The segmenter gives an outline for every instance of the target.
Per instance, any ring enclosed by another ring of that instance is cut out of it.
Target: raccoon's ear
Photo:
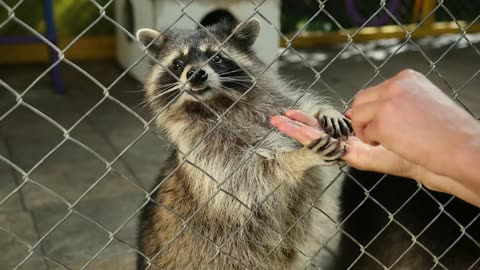
[[[148,51],[157,51],[162,47],[165,42],[166,38],[166,34],[162,34],[157,31],[150,29],[144,28],[139,30],[138,30],[136,34],[137,39],[143,46],[148,47]]]
[[[260,20],[256,18],[252,18],[247,21],[236,26],[234,30],[233,31],[235,39],[240,42],[247,47],[251,47],[255,42],[259,34],[260,30]]]

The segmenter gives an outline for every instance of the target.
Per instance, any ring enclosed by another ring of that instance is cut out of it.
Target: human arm
[[[347,142],[348,151],[342,158],[347,164],[358,169],[363,170],[385,173],[404,177],[414,179],[422,183],[428,188],[436,191],[449,193],[458,197],[470,203],[480,207],[480,195],[470,188],[451,178],[434,173],[399,156],[380,145],[373,146],[365,143],[355,136],[350,136]],[[316,119],[301,112],[296,110],[291,110],[286,112],[286,116],[276,116],[272,117],[271,123],[281,131],[306,146],[310,144],[317,139],[325,135],[319,128],[319,124]]]
[[[376,86],[362,91],[356,96],[351,110],[346,114],[352,119],[354,131],[359,138],[351,137],[348,142],[349,149],[343,159],[352,166],[360,169],[388,173],[415,179],[432,189],[453,194],[480,207],[480,175],[478,169],[480,165],[480,124],[421,74],[407,70]],[[285,116],[275,116],[272,120],[273,125],[305,145],[320,132],[318,123],[313,119],[298,111],[288,111]],[[304,125],[293,130],[293,125],[284,125],[288,118]]]

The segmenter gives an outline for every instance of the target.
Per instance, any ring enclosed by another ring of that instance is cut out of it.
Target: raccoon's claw
[[[307,148],[314,152],[322,157],[325,164],[330,165],[336,163],[346,152],[346,145],[340,139],[336,139],[329,135],[324,135],[324,136],[314,141],[307,146]]]
[[[324,131],[331,136],[336,139],[347,137],[353,133],[353,129],[352,127],[351,120],[347,118],[339,113],[332,114],[334,115],[326,114],[319,114],[319,120],[320,124]]]

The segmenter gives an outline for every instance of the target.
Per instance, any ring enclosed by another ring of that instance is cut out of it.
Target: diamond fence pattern
[[[40,256],[60,269],[71,269],[66,265],[51,256],[39,252],[39,248],[44,240],[72,215],[76,215],[90,222],[108,234],[108,239],[100,250],[96,251],[80,269],[86,269],[106,249],[115,242],[119,242],[130,247],[149,261],[148,269],[156,269],[151,261],[168,247],[169,242],[152,258],[148,258],[135,246],[117,237],[118,233],[141,211],[150,200],[165,208],[151,196],[161,186],[162,182],[152,190],[147,190],[114,168],[114,164],[134,145],[146,134],[156,129],[152,126],[157,116],[146,119],[118,99],[111,95],[109,91],[136,65],[146,57],[162,65],[143,47],[143,56],[133,63],[116,79],[107,86],[81,67],[65,57],[65,53],[94,26],[101,20],[106,20],[132,39],[136,40],[133,34],[129,32],[113,18],[107,14],[106,9],[113,5],[114,0],[102,5],[93,0],[88,0],[99,9],[98,17],[63,49],[57,47],[30,26],[15,16],[15,11],[25,0],[20,0],[13,7],[0,0],[0,6],[8,12],[8,18],[0,24],[0,28],[10,22],[14,22],[30,32],[41,40],[58,54],[58,61],[52,64],[24,89],[16,89],[0,79],[0,84],[16,100],[15,105],[0,116],[0,123],[16,110],[22,107],[29,110],[50,123],[63,134],[63,139],[28,170],[23,169],[5,156],[0,155],[0,160],[15,170],[21,176],[22,182],[6,196],[0,200],[0,207],[19,192],[26,184],[32,184],[62,201],[67,208],[66,214],[54,224],[33,244],[6,228],[0,227],[0,231],[10,235],[15,241],[28,248],[28,254],[13,269],[20,269],[34,256]],[[287,44],[275,59],[268,63],[265,72],[269,69],[287,52],[297,56],[315,75],[315,80],[305,89],[305,93],[311,91],[317,83],[322,83],[341,104],[345,110],[353,99],[345,100],[322,78],[322,74],[347,50],[355,50],[375,73],[361,88],[369,87],[376,79],[385,80],[386,76],[382,75],[382,69],[405,45],[413,46],[430,66],[426,76],[437,75],[449,88],[452,98],[473,115],[459,97],[460,92],[478,76],[480,69],[470,76],[460,88],[453,88],[436,67],[460,42],[464,42],[480,56],[480,51],[470,39],[468,32],[469,28],[479,21],[480,13],[466,26],[462,26],[449,9],[446,1],[438,0],[433,11],[419,22],[415,29],[409,30],[403,27],[396,15],[389,10],[388,1],[380,0],[378,7],[370,18],[351,35],[325,7],[326,1],[318,1],[318,10],[305,25],[289,38],[270,22],[268,17],[264,16],[260,10],[263,4],[269,0],[250,0],[253,11],[249,18],[258,17],[271,26]],[[440,261],[463,236],[469,239],[480,249],[480,239],[475,239],[466,229],[480,218],[480,211],[468,225],[463,225],[446,210],[454,198],[450,198],[447,202],[441,202],[419,183],[415,192],[396,211],[391,212],[370,194],[385,180],[382,179],[368,189],[354,178],[346,173],[345,166],[340,166],[340,172],[317,198],[318,201],[329,188],[346,175],[347,181],[354,181],[365,193],[365,198],[345,219],[339,222],[312,203],[309,211],[320,211],[334,223],[338,231],[319,247],[314,257],[309,258],[310,265],[316,266],[315,258],[338,234],[348,238],[359,246],[362,255],[369,257],[385,269],[392,269],[416,243],[433,257],[435,269],[448,269]],[[68,65],[80,72],[97,86],[102,95],[98,102],[71,126],[62,125],[34,106],[25,101],[24,96],[56,66],[61,63]],[[33,172],[66,143],[72,143],[93,155],[104,167],[104,173],[72,203],[60,194],[32,178]],[[132,116],[143,126],[143,131],[112,159],[103,156],[88,145],[72,136],[73,131],[100,106],[107,101],[115,103]],[[145,197],[144,203],[115,229],[108,228],[98,221],[79,211],[75,207],[98,185],[113,172],[142,192]],[[299,51],[294,48],[292,41],[304,32],[307,26],[319,15],[327,16],[338,29],[348,37],[342,49],[319,70],[312,66]],[[385,13],[405,31],[405,39],[381,64],[376,64],[355,41],[355,35],[380,13]],[[460,36],[437,60],[431,59],[412,37],[412,33],[421,27],[437,10],[442,10],[458,27]],[[367,200],[373,202],[387,214],[389,221],[367,245],[362,244],[341,227]],[[368,248],[391,223],[399,226],[412,238],[412,244],[404,251],[392,265],[385,265],[374,256],[368,252]],[[396,215],[410,202],[415,195],[422,192],[427,194],[441,210],[420,233],[412,232],[396,219]],[[189,152],[183,153],[167,140],[163,139],[165,144],[178,151],[184,156],[184,160],[172,171],[171,175],[186,163],[195,167],[209,177],[217,185],[217,192],[188,219],[177,216],[183,223],[183,229],[178,232],[177,236],[186,230],[196,233],[217,247],[217,256],[221,254],[241,263],[238,259],[223,250],[224,244],[219,244],[189,225],[189,221],[216,196],[222,193],[226,194],[251,211],[250,220],[261,204],[253,209],[221,187],[237,171],[222,179],[215,179],[200,167],[189,160],[189,155],[198,145],[193,145]],[[457,225],[461,234],[441,255],[434,254],[418,240],[422,235],[441,215],[446,215]],[[182,14],[164,29],[169,30],[182,18],[189,18],[200,28],[205,28],[190,15],[188,7],[196,0],[184,1],[174,0]],[[226,112],[220,114],[209,108],[216,115],[218,123],[205,137],[215,130],[222,122]],[[252,151],[246,154],[245,159],[250,158],[268,135],[251,147]],[[249,76],[253,85],[244,95],[253,89],[258,78],[253,76],[241,67]],[[476,269],[480,263],[480,257],[468,269]],[[279,239],[283,238],[290,230],[283,232],[277,232]],[[276,189],[263,199],[264,202],[275,193]],[[298,252],[306,256],[299,248],[293,247]],[[242,99],[238,99],[230,108],[236,105]],[[226,43],[218,41],[220,48]],[[244,227],[239,227],[235,233],[241,231]],[[174,77],[176,75],[164,68]],[[243,162],[239,161],[238,170]],[[207,263],[203,269],[209,269]],[[358,258],[349,268],[353,267]],[[298,219],[291,228],[297,224]]]

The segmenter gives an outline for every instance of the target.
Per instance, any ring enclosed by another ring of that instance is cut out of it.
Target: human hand
[[[452,194],[480,207],[480,196],[471,186],[463,184],[447,176],[439,175],[411,162],[380,145],[373,146],[365,143],[355,136],[350,136],[347,141],[347,152],[342,158],[347,164],[358,169],[363,170],[385,173],[414,179],[421,182],[429,189],[441,192],[446,192]],[[283,117],[279,115],[271,117],[271,124],[287,135],[295,139],[306,146],[325,135],[319,128],[320,126],[317,120],[310,116],[298,110],[288,110]],[[350,116],[349,112],[346,116]]]
[[[415,164],[419,164],[428,170],[438,174],[450,175],[461,178],[461,175],[452,175],[458,165],[457,161],[462,160],[469,149],[460,149],[464,146],[469,147],[473,144],[477,144],[480,137],[480,129],[476,120],[458,106],[437,87],[421,74],[411,70],[405,70],[378,85],[359,92],[355,98],[350,113],[354,130],[359,139],[372,145],[378,144]]]
[[[382,146],[373,146],[364,143],[354,136],[350,136],[346,142],[347,146],[347,152],[342,158],[345,162],[354,167],[360,169],[393,174],[406,177],[411,177],[412,169],[413,164],[401,158],[392,152],[386,149]],[[298,110],[290,110],[285,113],[286,116],[273,116],[271,120],[272,125],[276,127],[281,131],[290,137],[295,139],[305,146],[311,145],[311,143],[325,135],[320,129],[320,124],[316,119]]]

